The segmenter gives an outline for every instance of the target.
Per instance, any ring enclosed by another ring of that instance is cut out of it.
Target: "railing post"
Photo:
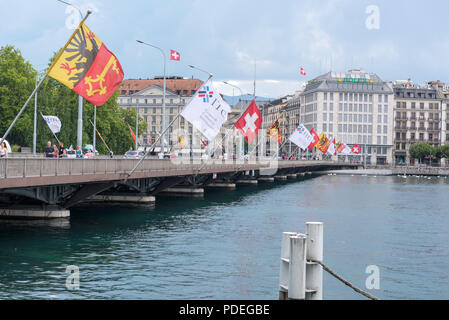
[[[306,225],[307,245],[306,256],[307,260],[311,260],[323,262],[323,223],[319,222],[308,222]],[[306,296],[307,300],[323,300],[323,269],[321,265],[315,262],[308,262],[306,269],[306,286],[308,292]]]
[[[23,176],[25,179],[26,175],[27,169],[26,171],[27,161],[25,157],[24,161],[23,172]]]
[[[279,299],[280,300],[288,300],[288,285],[289,275],[290,253],[290,237],[298,236],[298,233],[292,232],[284,232],[282,236],[281,254],[280,271]]]
[[[290,238],[290,261],[288,283],[288,299],[295,300],[304,300],[306,296],[306,235],[298,235]]]

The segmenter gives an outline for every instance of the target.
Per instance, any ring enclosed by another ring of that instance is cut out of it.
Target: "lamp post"
[[[139,40],[136,40],[137,42],[154,48],[158,50],[162,53],[164,65],[163,86],[163,94],[162,115],[162,121],[161,126],[162,124],[161,133],[162,131],[161,138],[161,152],[165,154],[165,124],[166,94],[166,55],[164,51],[164,50],[159,47],[153,45]],[[137,136],[136,139],[137,141]]]

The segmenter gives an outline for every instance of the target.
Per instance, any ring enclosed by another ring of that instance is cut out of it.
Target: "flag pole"
[[[9,134],[22,114],[25,110],[31,100],[42,85],[47,77],[49,72],[52,68],[55,62],[57,61],[64,51],[64,49],[72,38],[74,36],[72,35],[64,48],[62,48],[53,63],[47,70],[44,77],[42,78],[29,97],[7,130],[3,136],[0,140],[0,146]],[[92,12],[88,10],[86,15],[82,21],[81,21],[80,25],[85,22],[85,21]],[[76,30],[75,31],[73,34],[75,34]]]
[[[96,155],[96,121],[97,107],[98,106],[94,105],[94,122],[93,127],[94,125],[93,140],[93,146],[94,158]]]
[[[125,183],[129,178],[137,169],[146,158],[149,152],[154,148],[161,138],[175,122],[179,117],[181,114],[181,112],[180,112],[164,130],[158,137],[155,141],[145,153],[145,154],[143,157],[130,172],[124,181]]]
[[[95,129],[94,134],[97,134],[97,132],[99,136],[102,141],[105,145],[109,152],[113,152],[111,150],[106,143],[99,132],[97,128],[96,130],[96,127],[94,127]],[[94,125],[90,119],[89,118],[90,123],[94,126]]]
[[[57,141],[58,141],[58,144],[62,143],[60,141],[54,132],[49,128],[52,133]],[[43,115],[41,111],[40,113],[43,118],[45,117]],[[48,124],[47,125],[48,127]]]

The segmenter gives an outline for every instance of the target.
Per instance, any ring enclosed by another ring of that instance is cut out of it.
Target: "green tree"
[[[32,92],[35,86],[36,76],[36,72],[30,63],[24,59],[20,52],[12,46],[0,47],[0,109],[2,120],[0,123],[0,135],[4,134],[15,117]],[[23,146],[30,146],[26,138],[30,128],[33,129],[33,117],[29,110],[23,114],[16,124],[14,128],[10,133],[8,140],[13,144],[17,144]]]
[[[436,152],[435,148],[427,143],[420,142],[411,145],[409,151],[410,156],[415,159],[418,159],[421,163],[423,158],[430,156],[435,156]]]
[[[38,93],[37,149],[38,153],[43,150],[49,140],[56,143],[53,135],[40,114],[58,116],[62,123],[61,131],[58,135],[59,140],[67,147],[71,145],[76,149],[77,137],[78,95],[70,89],[48,76],[43,83]],[[26,100],[34,89],[36,72],[29,63],[24,60],[19,51],[10,46],[0,48],[0,108],[3,120],[0,124],[0,133],[4,133],[15,117]],[[104,106],[97,107],[97,128],[108,145],[116,154],[122,154],[134,146],[127,124],[129,124],[135,133],[135,111],[119,108],[117,100],[119,92],[115,92]],[[33,136],[33,126],[34,110],[33,106],[29,105],[9,135],[8,139],[11,143],[26,146],[32,146]],[[93,122],[94,112],[94,106],[85,100],[83,112],[83,144],[89,144],[93,143],[93,127],[89,120]],[[103,154],[108,154],[107,149],[97,135],[97,150]],[[139,132],[143,133],[147,125],[143,118],[139,116]],[[49,63],[55,59],[56,53]]]

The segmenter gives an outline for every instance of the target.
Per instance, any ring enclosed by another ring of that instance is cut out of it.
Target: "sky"
[[[444,0],[394,0],[280,0],[276,1],[254,0],[166,0],[162,1],[144,0],[68,0],[84,12],[89,8],[94,12],[85,22],[118,58],[124,70],[126,79],[150,78],[163,74],[163,58],[158,50],[136,43],[138,39],[163,48],[168,57],[171,49],[181,52],[181,62],[167,61],[167,74],[205,80],[208,75],[187,66],[194,65],[212,73],[215,87],[222,93],[228,95],[240,95],[239,91],[221,82],[228,81],[242,89],[243,93],[253,93],[253,84],[256,77],[256,95],[274,98],[293,93],[301,87],[303,83],[331,70],[341,72],[354,68],[362,68],[390,81],[411,79],[415,83],[439,80],[449,83],[449,34],[446,22],[449,2]],[[0,12],[0,46],[13,45],[38,69],[44,69],[50,57],[66,43],[79,19],[79,12],[55,0],[0,0],[2,8]],[[300,66],[306,70],[307,76],[300,76]]]

